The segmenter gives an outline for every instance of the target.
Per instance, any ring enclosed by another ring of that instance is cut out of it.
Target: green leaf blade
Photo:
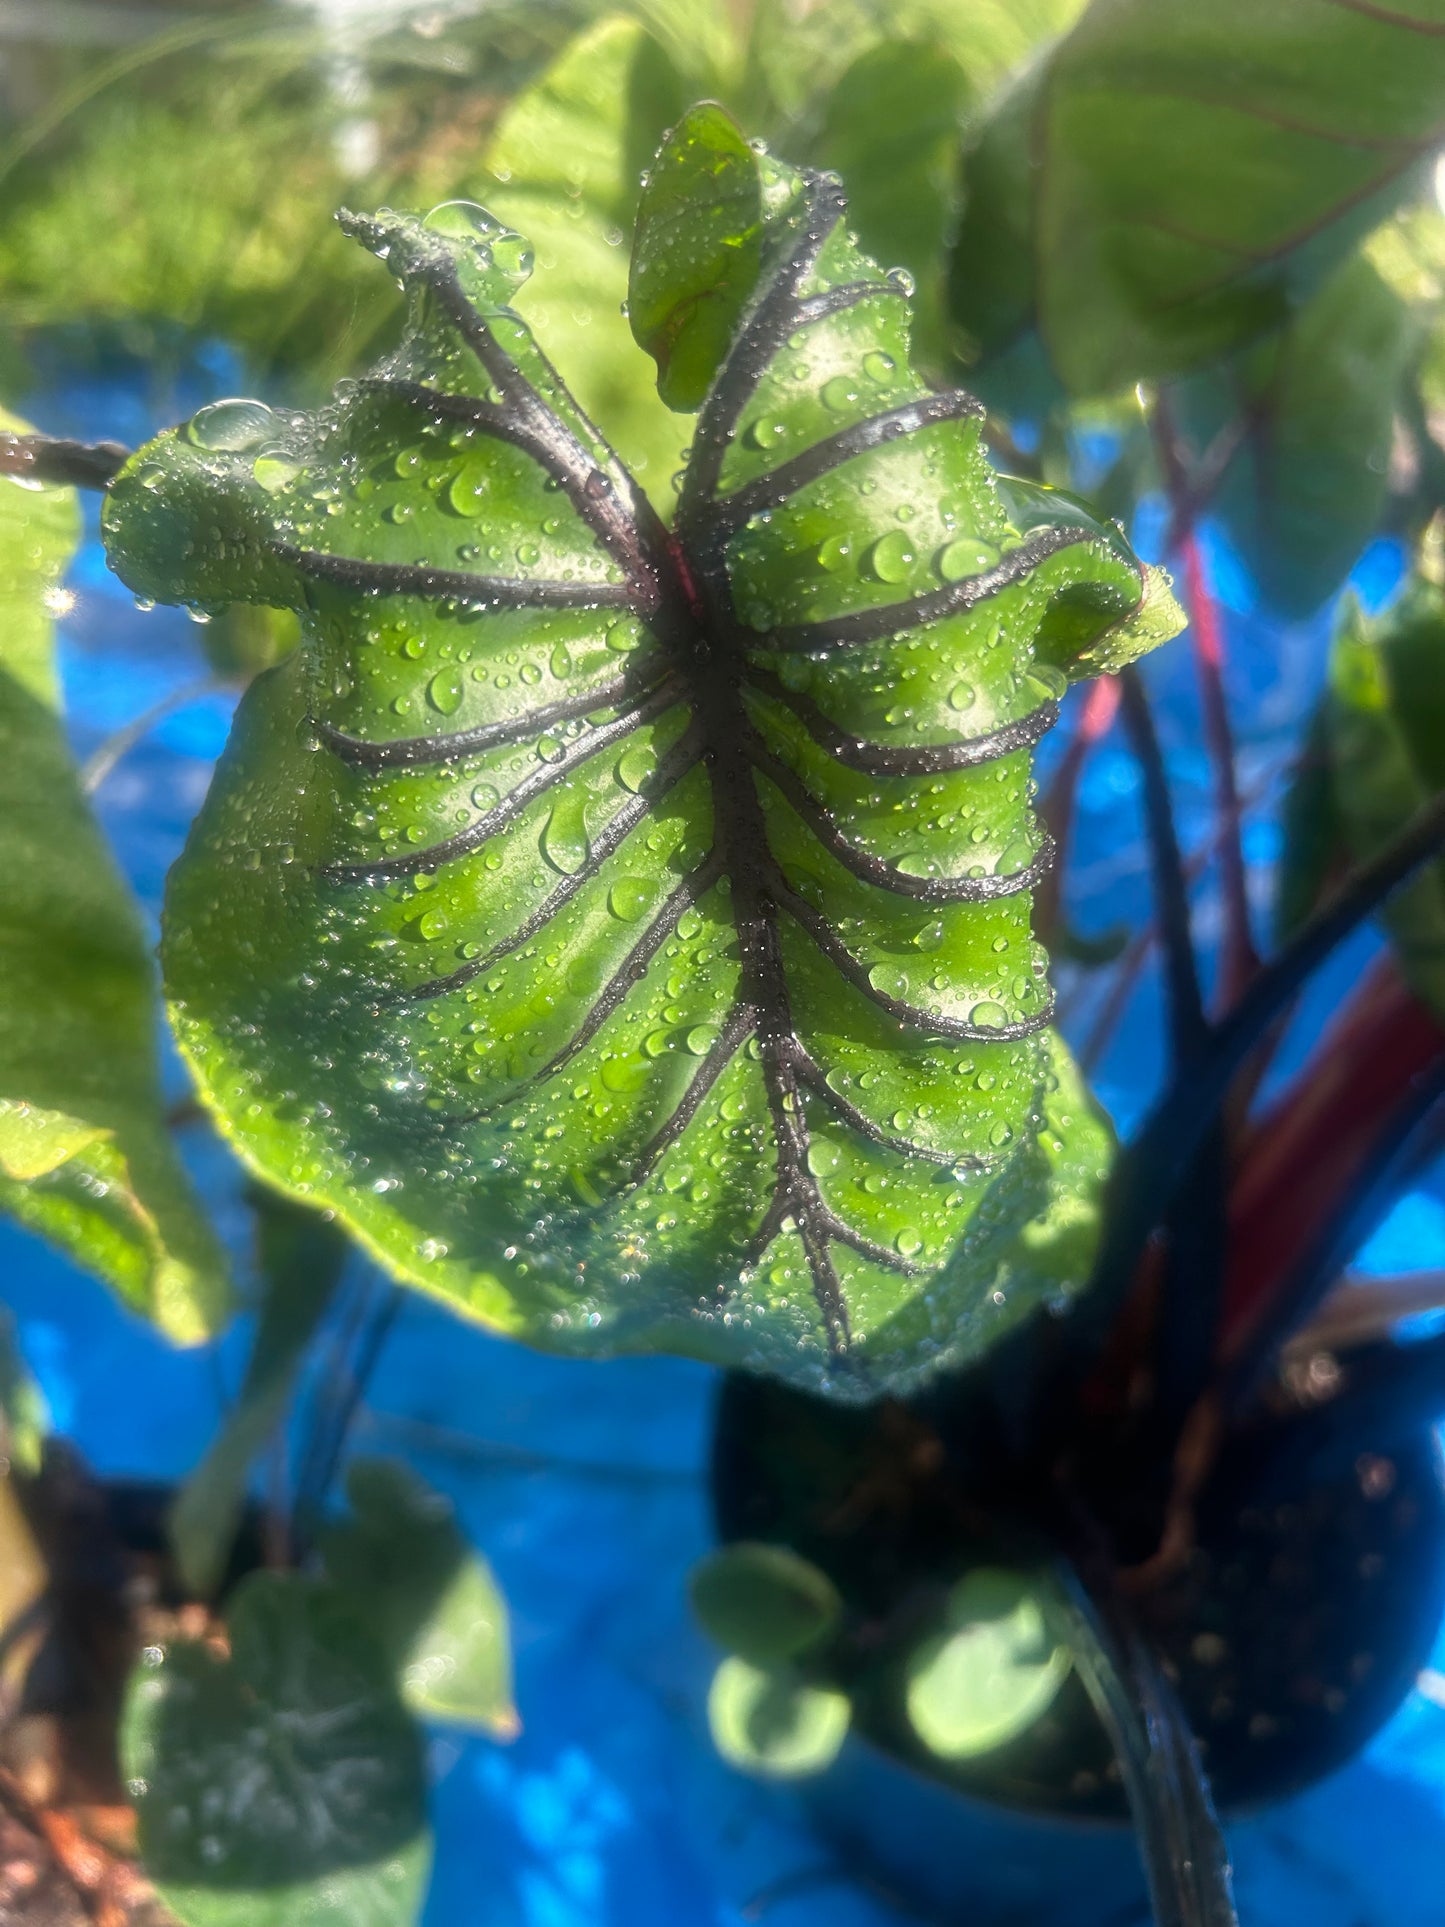
[[[1347,597],[1332,645],[1324,722],[1334,813],[1350,856],[1356,863],[1368,861],[1445,783],[1440,746],[1438,680],[1445,663],[1445,594],[1431,582],[1416,580],[1397,605],[1373,622]],[[1445,873],[1434,862],[1392,898],[1381,913],[1404,975],[1415,993],[1437,1013],[1445,1010]]]
[[[697,1564],[690,1575],[689,1588],[693,1609],[706,1632],[728,1651],[758,1666],[769,1666],[791,1659],[824,1639],[841,1617],[842,1601],[827,1574],[786,1547],[741,1541],[718,1549]]]
[[[952,1588],[942,1630],[922,1642],[909,1657],[905,1698],[909,1722],[926,1747],[944,1759],[961,1760],[989,1753],[1025,1731],[1052,1705],[1071,1667],[1070,1651],[1051,1637],[1038,1586],[1021,1573],[978,1567]]]
[[[1337,590],[1378,524],[1385,500],[1396,409],[1410,342],[1409,314],[1403,302],[1364,257],[1355,256],[1295,311],[1285,329],[1259,343],[1226,367],[1180,383],[1171,395],[1180,425],[1202,451],[1239,422],[1244,430],[1211,498],[1211,505],[1250,568],[1264,601],[1289,619],[1307,617]]]
[[[411,326],[379,374],[308,420],[203,419],[146,450],[112,488],[107,522],[116,565],[149,593],[212,602],[237,593],[296,608],[306,637],[295,655],[254,682],[167,902],[166,969],[178,1034],[224,1127],[256,1168],[341,1217],[393,1271],[502,1330],[567,1350],[672,1349],[761,1368],[848,1398],[904,1387],[1079,1286],[1107,1142],[1083,1098],[1061,1109],[1043,954],[1030,934],[1030,894],[1049,858],[1029,806],[1029,749],[1052,720],[1066,671],[1035,656],[1061,610],[1078,651],[1139,610],[1141,568],[1101,524],[1026,516],[996,486],[969,399],[930,391],[909,368],[908,290],[857,252],[835,183],[764,164],[763,275],[703,406],[675,529],[665,532],[508,305],[528,265],[526,245],[478,209],[348,222],[410,286]]]

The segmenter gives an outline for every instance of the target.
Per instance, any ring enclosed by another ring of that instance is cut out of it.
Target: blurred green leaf
[[[833,1583],[823,1571],[786,1547],[752,1542],[739,1542],[716,1549],[696,1564],[689,1578],[689,1591],[694,1612],[706,1633],[727,1651],[760,1667],[773,1666],[817,1645],[833,1630],[841,1616],[842,1602]]]
[[[762,192],[757,159],[730,117],[720,107],[706,103],[689,109],[659,149],[641,198],[630,267],[628,314],[634,339],[657,363],[657,391],[670,408],[687,413],[698,409],[729,347],[743,309],[755,290],[761,264]]]
[[[729,1657],[717,1668],[708,1697],[708,1718],[715,1745],[726,1760],[745,1771],[767,1778],[790,1779],[816,1775],[832,1764],[843,1744],[851,1719],[850,1701],[843,1694],[808,1684],[786,1672],[761,1669],[738,1657]]]
[[[992,364],[1013,351],[1034,353],[1022,348],[1037,326],[1034,147],[1039,108],[1048,70],[1041,59],[1011,79],[989,111],[971,126],[962,155],[963,212],[949,256],[947,290],[951,320],[963,331],[967,359]]]
[[[342,1230],[315,1210],[259,1188],[254,1197],[260,1296],[255,1337],[240,1392],[198,1466],[184,1484],[169,1519],[169,1530],[182,1581],[196,1598],[211,1598],[223,1573],[243,1510],[250,1468],[284,1419],[305,1349],[313,1337],[339,1282],[349,1246]]]
[[[944,1759],[959,1760],[990,1752],[1028,1729],[1051,1705],[1071,1667],[1070,1652],[1051,1637],[1039,1595],[1039,1582],[1020,1572],[980,1567],[968,1573],[950,1592],[943,1629],[916,1647],[907,1663],[906,1707],[910,1723],[925,1746]]]
[[[0,852],[7,883],[0,919],[0,1208],[67,1251],[178,1340],[194,1342],[212,1331],[228,1305],[222,1256],[172,1148],[164,1114],[155,1041],[159,1013],[152,962],[138,911],[86,804],[60,719],[49,610],[80,529],[74,495],[0,478]]]
[[[143,1863],[165,1902],[187,1927],[415,1927],[431,1860],[420,1735],[398,1698],[386,1656],[333,1587],[301,1576],[259,1573],[244,1581],[230,1600],[224,1656],[207,1643],[178,1640],[144,1655],[129,1684],[120,1730],[122,1768],[136,1803]]]
[[[1445,590],[1419,579],[1398,603],[1374,622],[1364,616],[1353,596],[1346,599],[1333,641],[1326,712],[1334,804],[1350,854],[1357,863],[1371,859],[1445,783]],[[1445,1013],[1445,868],[1435,862],[1392,897],[1381,914],[1410,987],[1437,1012]]]
[[[68,355],[102,343],[162,363],[215,336],[244,351],[249,366],[303,387],[349,373],[395,323],[396,302],[328,223],[336,203],[349,196],[371,205],[391,194],[424,206],[467,188],[498,111],[573,27],[579,9],[494,0],[484,7],[440,9],[430,18],[366,7],[345,22],[269,0],[260,7],[177,8],[174,28],[149,33],[146,10],[112,10],[134,28],[113,47],[39,49],[18,30],[7,41],[26,64],[25,113],[0,147],[0,276],[7,291],[4,321],[25,343],[58,329]]]
[[[1170,391],[1178,421],[1202,456],[1220,435],[1239,434],[1240,439],[1209,501],[1255,578],[1263,601],[1289,618],[1308,616],[1339,587],[1376,527],[1385,501],[1394,419],[1411,339],[1407,308],[1366,258],[1356,255],[1297,311],[1286,328],[1249,349],[1229,366],[1183,381]]]
[[[511,1740],[521,1728],[513,1701],[509,1622],[506,1603],[486,1561],[475,1552],[457,1526],[451,1504],[403,1465],[389,1460],[354,1460],[346,1481],[351,1514],[324,1534],[321,1546],[327,1573],[360,1612],[385,1649],[396,1672],[404,1702],[417,1717],[486,1732],[496,1739]]]
[[[656,504],[672,501],[674,473],[681,465],[684,432],[659,398],[649,364],[637,355],[624,311],[628,287],[628,237],[638,202],[641,172],[685,103],[681,81],[668,57],[637,21],[610,15],[572,41],[541,78],[516,98],[502,117],[487,155],[487,177],[477,183],[480,199],[531,241],[542,269],[517,295],[516,305],[593,420],[605,423],[612,444]]]
[[[1097,0],[1049,58],[1026,137],[1017,128],[1003,139],[982,193],[968,203],[960,244],[974,271],[955,278],[960,320],[988,343],[1019,332],[1023,270],[1017,255],[989,247],[990,236],[1024,232],[1020,167],[1033,157],[1032,223],[1038,316],[1054,365],[1070,389],[1083,395],[1188,371],[1281,324],[1407,191],[1440,134],[1440,100],[1445,94],[1445,0],[1420,0],[1411,8],[1319,4],[1314,0]]]
[[[961,118],[969,93],[967,78],[954,54],[937,45],[897,40],[882,42],[851,64],[823,104],[821,130],[815,151],[817,163],[838,173],[848,183],[850,218],[864,250],[888,267],[901,267],[912,277],[916,290],[915,354],[926,362],[942,365],[944,332],[941,277],[944,242],[952,224],[957,196],[958,146]]]

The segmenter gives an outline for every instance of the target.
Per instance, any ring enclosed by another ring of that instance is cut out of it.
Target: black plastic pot
[[[925,1907],[959,1913],[982,1927],[1067,1920],[1074,1927],[1142,1919],[1143,1882],[1127,1829],[1122,1785],[1102,1728],[1076,1676],[1028,1732],[982,1757],[951,1764],[929,1753],[909,1728],[902,1698],[903,1661],[949,1586],[971,1566],[1038,1558],[1039,1522],[1011,1474],[992,1490],[987,1451],[953,1457],[931,1425],[901,1405],[841,1408],[739,1375],[725,1383],[715,1425],[713,1492],[719,1537],[784,1543],[829,1572],[848,1605],[844,1635],[817,1660],[819,1675],[852,1695],[855,1733],[838,1764],[803,1793],[842,1859]],[[1231,1438],[1200,1501],[1193,1550],[1177,1569],[1127,1595],[1137,1622],[1188,1715],[1223,1812],[1249,1811],[1299,1791],[1352,1759],[1396,1709],[1427,1660],[1445,1608],[1445,1482],[1438,1444],[1428,1429],[1363,1450],[1356,1438],[1343,1450],[1327,1409],[1272,1411]],[[1150,1507],[1125,1455],[1093,1472],[1092,1502],[1126,1545]]]

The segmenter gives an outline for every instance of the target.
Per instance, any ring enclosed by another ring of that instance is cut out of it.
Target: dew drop
[[[614,916],[624,922],[635,922],[643,915],[651,902],[653,893],[651,887],[641,879],[623,876],[617,879],[610,888],[608,900],[609,908]]]
[[[749,445],[761,450],[770,450],[778,446],[787,433],[787,424],[775,418],[762,417],[752,423],[747,430],[744,438]]]
[[[939,575],[946,581],[959,581],[987,568],[997,559],[994,553],[972,537],[961,537],[950,542],[937,554],[936,565]]]
[[[829,379],[821,388],[820,397],[825,407],[835,412],[846,412],[859,400],[859,391],[853,377],[839,374]]]
[[[215,452],[243,452],[256,449],[276,436],[277,419],[273,411],[261,402],[245,399],[225,399],[204,407],[190,420],[184,431],[187,439],[195,446]]]
[[[263,453],[257,456],[253,464],[253,474],[256,481],[267,493],[278,493],[296,480],[304,471],[301,464],[274,454]]]
[[[549,863],[564,875],[575,875],[583,869],[590,855],[590,844],[585,825],[585,798],[582,792],[565,791],[554,803],[542,836],[542,851]]]
[[[624,751],[616,766],[616,774],[620,784],[634,794],[640,793],[656,769],[657,761],[655,750],[648,744],[634,744]]]
[[[888,583],[901,583],[907,579],[915,559],[915,552],[910,538],[899,529],[886,534],[873,544],[868,556],[869,570],[877,580]]]
[[[834,534],[824,539],[817,549],[816,560],[821,567],[830,573],[837,573],[844,569],[852,552],[852,541],[844,535]]]
[[[975,1005],[970,1013],[970,1022],[977,1027],[990,1030],[996,1030],[1005,1027],[1008,1021],[1007,1013],[1001,1005],[991,1001],[982,1001]]]
[[[862,371],[869,380],[875,383],[884,383],[896,368],[896,362],[892,356],[883,351],[874,349],[865,354],[862,361]]]
[[[462,674],[458,665],[448,665],[437,672],[431,679],[427,688],[428,699],[434,708],[444,715],[452,715],[461,707],[464,691]]]
[[[473,516],[478,513],[489,491],[490,483],[489,471],[485,464],[475,462],[464,465],[452,482],[448,491],[448,499],[454,511],[466,516]]]

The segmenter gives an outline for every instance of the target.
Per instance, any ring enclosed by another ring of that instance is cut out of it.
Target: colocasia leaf
[[[979,1351],[1033,1306],[1083,1281],[1107,1140],[1047,1028],[1052,1005],[1029,904],[1051,854],[1030,807],[1029,760],[1073,668],[1145,602],[1142,571],[1112,537],[1076,517],[1019,527],[988,469],[971,398],[928,391],[910,371],[908,292],[856,251],[838,183],[753,157],[765,213],[758,280],[702,406],[674,527],[666,530],[508,306],[531,261],[525,242],[474,207],[343,219],[410,291],[411,320],[400,352],[321,413],[301,418],[222,403],[142,450],[110,491],[106,521],[114,566],[139,593],[206,604],[253,599],[299,610],[306,638],[297,653],[254,684],[170,895],[166,957],[176,1025],[210,1100],[245,1156],[282,1185],[332,1207],[394,1270],[499,1328],[572,1349],[667,1347],[750,1365],[857,1398]],[[1064,636],[1036,663],[1034,640],[1062,609]],[[694,185],[700,233],[715,212],[705,169]]]
[[[1226,366],[1178,383],[1173,398],[1177,418],[1199,452],[1215,446],[1217,437],[1237,435],[1237,445],[1212,494],[1211,505],[1244,557],[1266,602],[1289,617],[1307,616],[1337,590],[1376,527],[1385,501],[1396,406],[1411,337],[1406,305],[1364,257],[1354,257],[1293,315],[1287,328],[1252,346]]]
[[[1094,0],[1036,72],[1000,100],[967,161],[967,199],[952,282],[954,316],[990,355],[1001,353],[1036,321],[1055,370],[1073,393],[1096,394],[1193,370],[1282,324],[1403,198],[1439,141],[1441,88],[1445,81],[1445,4],[1440,0],[1208,0]]]

